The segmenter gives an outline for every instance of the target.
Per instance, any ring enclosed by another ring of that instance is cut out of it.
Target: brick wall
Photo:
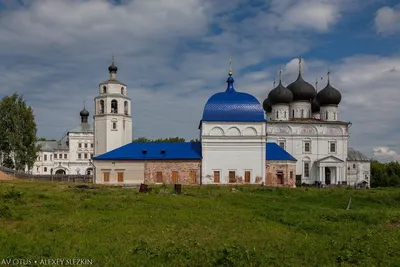
[[[1,171],[0,172],[0,180],[11,180],[15,178],[11,175],[5,173]]]
[[[157,180],[157,172],[162,172],[162,182],[166,184],[172,184],[172,172],[177,170],[178,174],[178,183],[183,184],[199,184],[201,160],[194,161],[196,160],[187,161],[177,160],[162,161],[158,160],[159,161],[146,161],[144,168],[144,179],[145,183],[150,184],[154,184]],[[196,174],[195,181],[191,180],[190,173],[193,170]]]
[[[291,187],[296,187],[296,164],[295,162],[283,161],[267,161],[266,168],[266,176],[265,185],[268,186]],[[283,185],[278,173],[278,172],[282,172],[283,174]],[[291,174],[292,171],[292,176]]]

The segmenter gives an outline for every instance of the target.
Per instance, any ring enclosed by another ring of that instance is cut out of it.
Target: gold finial
[[[299,71],[301,74],[302,70],[302,59],[303,58],[299,57]]]
[[[229,73],[228,71],[229,76],[232,76],[233,75],[232,68],[232,58],[230,55],[229,66]]]

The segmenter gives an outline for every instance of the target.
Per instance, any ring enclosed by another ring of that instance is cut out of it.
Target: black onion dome
[[[333,105],[337,105],[341,102],[341,98],[342,98],[341,94],[338,90],[331,86],[329,80],[328,81],[327,86],[323,89],[317,94],[317,101],[319,102],[320,106]]]
[[[272,107],[270,102],[268,98],[268,96],[263,102],[263,108],[266,113],[268,113],[272,112]]]
[[[110,73],[116,73],[118,71],[118,67],[114,64],[114,60],[111,65],[110,65],[108,69]]]
[[[89,116],[89,112],[84,108],[80,113],[80,116],[84,117]]]
[[[293,101],[310,101],[315,98],[316,94],[315,89],[311,84],[305,81],[302,77],[301,73],[299,73],[298,78],[292,83],[287,86],[287,90],[288,88],[293,94]]]
[[[270,91],[269,95],[268,96],[269,101],[272,105],[277,104],[288,104],[292,102],[293,100],[293,93],[285,87],[282,84],[280,80],[279,83],[277,87]]]
[[[316,98],[314,98],[311,105],[312,113],[319,112],[320,110],[320,106]]]

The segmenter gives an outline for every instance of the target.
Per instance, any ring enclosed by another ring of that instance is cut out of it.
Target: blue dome
[[[210,97],[204,108],[202,121],[215,121],[238,122],[261,122],[265,121],[263,108],[257,99],[252,95],[235,91],[233,86],[234,80],[230,72],[230,75],[227,80],[228,86],[225,92],[217,93]]]

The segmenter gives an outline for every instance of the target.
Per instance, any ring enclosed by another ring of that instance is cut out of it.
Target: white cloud
[[[400,33],[400,6],[394,7],[384,6],[379,9],[376,13],[375,20],[375,28],[377,32],[378,33],[384,35],[390,35]]]
[[[374,151],[374,156],[376,156],[380,158],[392,160],[396,161],[400,161],[400,156],[396,151],[392,150],[388,147],[377,147],[373,149]]]

